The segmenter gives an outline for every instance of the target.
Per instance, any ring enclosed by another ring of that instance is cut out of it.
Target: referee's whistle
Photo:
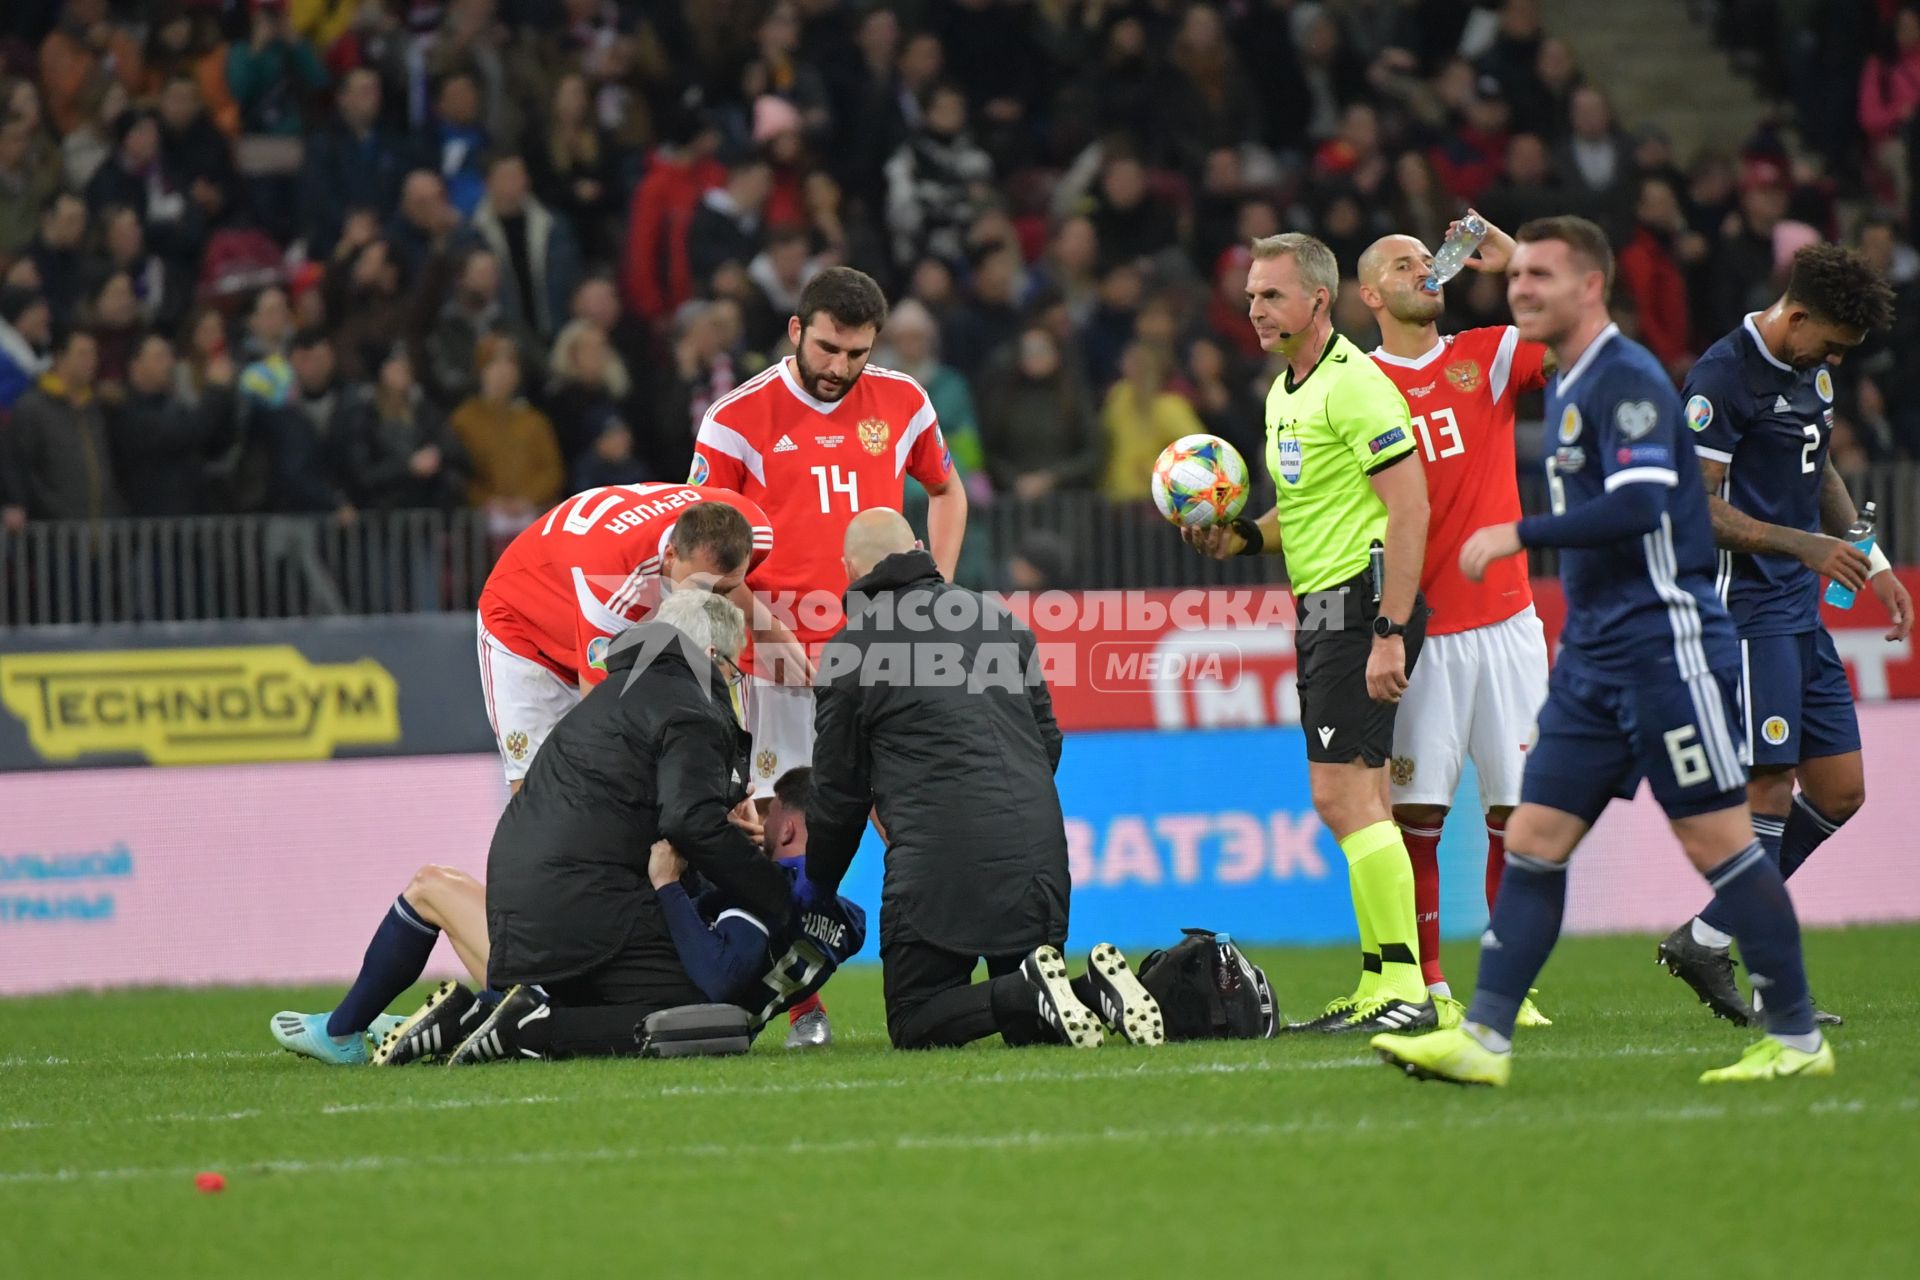
[[[1372,601],[1377,606],[1383,597],[1384,587],[1384,547],[1381,540],[1375,539],[1370,542],[1370,574],[1372,590]]]

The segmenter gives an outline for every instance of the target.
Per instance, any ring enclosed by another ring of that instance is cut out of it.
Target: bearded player
[[[1445,297],[1423,287],[1434,257],[1418,238],[1395,234],[1376,241],[1359,258],[1360,296],[1374,316],[1383,342],[1370,355],[1405,395],[1426,467],[1431,515],[1420,591],[1432,605],[1426,650],[1410,681],[1396,721],[1390,779],[1394,818],[1401,828],[1413,868],[1419,950],[1424,976],[1443,1027],[1457,1024],[1463,1010],[1443,976],[1440,953],[1438,846],[1465,758],[1473,759],[1489,843],[1484,888],[1490,914],[1505,865],[1505,822],[1520,798],[1524,756],[1535,713],[1546,697],[1548,661],[1543,629],[1535,611],[1524,557],[1497,561],[1477,583],[1461,573],[1459,550],[1474,530],[1520,518],[1514,438],[1516,395],[1544,387],[1550,362],[1545,346],[1521,341],[1513,326],[1491,326],[1442,337],[1436,328]],[[1491,225],[1480,252],[1468,265],[1500,272],[1512,254],[1512,239]],[[1518,1026],[1551,1025],[1528,998],[1519,1013]]]
[[[604,654],[613,637],[647,616],[670,588],[688,582],[728,596],[746,612],[754,603],[743,581],[774,549],[774,530],[758,504],[731,490],[676,484],[644,484],[589,489],[562,502],[516,537],[490,573],[479,601],[479,659],[488,715],[512,790],[519,791],[536,752],[558,720],[604,677]],[[759,610],[754,637],[798,661],[800,654],[788,628]]]
[[[770,513],[779,543],[748,578],[754,594],[791,627],[810,656],[842,626],[841,599],[849,585],[841,555],[846,529],[855,514],[873,507],[902,509],[905,476],[911,474],[929,493],[928,532],[931,551],[943,577],[951,581],[965,531],[968,503],[926,391],[911,376],[867,363],[888,311],[884,296],[872,278],[849,267],[822,270],[804,289],[788,330],[795,352],[712,405],[699,428],[690,482],[740,492]],[[813,692],[771,682],[763,652],[749,662],[748,727],[754,742],[753,797],[765,804],[775,778],[811,760]]]

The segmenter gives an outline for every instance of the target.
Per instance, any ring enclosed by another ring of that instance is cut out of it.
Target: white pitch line
[[[1173,1079],[1201,1076],[1350,1070],[1380,1066],[1377,1056],[1358,1055],[1331,1059],[1260,1058],[1231,1062],[1192,1062],[1163,1067],[1144,1061],[1120,1070],[1053,1071],[1049,1070],[997,1071],[943,1078],[887,1076],[745,1084],[678,1083],[619,1093],[620,1100],[821,1095],[965,1085],[1075,1084],[1091,1080]],[[308,1110],[275,1109],[274,1120],[300,1116],[428,1112],[527,1106],[600,1103],[605,1095],[536,1095],[492,1096],[327,1103]],[[76,1120],[21,1121],[17,1128],[92,1127],[100,1125],[216,1123],[254,1118],[261,1112],[236,1112],[155,1114],[142,1117],[99,1116]],[[1525,1051],[1525,1061],[1690,1056],[1704,1051],[1697,1048],[1666,1045],[1624,1045],[1596,1052],[1553,1048]]]
[[[1624,1122],[1665,1123],[1718,1119],[1727,1114],[1724,1107],[1686,1107],[1544,1115],[1533,1109],[1505,1110],[1442,1117],[1430,1116],[1390,1120],[1313,1117],[1273,1123],[1244,1123],[1103,1129],[1077,1132],[1024,1130],[993,1134],[913,1134],[828,1141],[797,1139],[782,1143],[710,1144],[585,1149],[551,1149],[483,1155],[414,1154],[376,1155],[327,1160],[275,1160],[232,1164],[233,1174],[326,1175],[426,1168],[608,1163],[658,1163],[681,1159],[724,1159],[839,1155],[883,1151],[1046,1149],[1067,1146],[1188,1141],[1253,1142],[1310,1135],[1354,1135],[1439,1129],[1471,1129],[1521,1125],[1536,1133],[1543,1127],[1616,1126]],[[0,1185],[48,1184],[188,1177],[218,1160],[197,1166],[139,1167],[0,1171]],[[1920,1100],[1908,1098],[1886,1106],[1853,1099],[1844,1104],[1849,1112],[1887,1111],[1910,1112],[1920,1106]],[[1742,1119],[1791,1114],[1796,1108],[1777,1105],[1742,1110]],[[1821,1114],[1821,1102],[1801,1108],[1808,1114]]]

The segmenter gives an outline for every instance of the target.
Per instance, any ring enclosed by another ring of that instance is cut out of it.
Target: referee
[[[1346,854],[1362,948],[1362,972],[1357,990],[1330,1003],[1322,1016],[1293,1029],[1372,1032],[1416,1030],[1436,1025],[1436,1013],[1419,968],[1411,864],[1387,800],[1395,713],[1424,636],[1425,603],[1418,593],[1428,522],[1427,492],[1404,397],[1367,355],[1333,328],[1331,310],[1339,279],[1335,256],[1324,243],[1306,234],[1290,233],[1254,240],[1247,285],[1249,315],[1263,349],[1287,361],[1266,402],[1266,458],[1277,492],[1277,507],[1257,521],[1244,517],[1227,526],[1182,531],[1188,543],[1214,558],[1284,552],[1298,612],[1298,688],[1314,809]],[[1384,574],[1376,587],[1371,550],[1384,543]]]

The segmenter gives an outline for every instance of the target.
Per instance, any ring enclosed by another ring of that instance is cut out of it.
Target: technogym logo
[[[399,740],[398,686],[390,672],[369,658],[342,664],[312,663],[291,645],[225,648],[19,654],[0,658],[0,700],[23,724],[33,747],[45,760],[67,761],[98,754],[140,754],[155,765],[327,759],[342,745],[385,745]]]

